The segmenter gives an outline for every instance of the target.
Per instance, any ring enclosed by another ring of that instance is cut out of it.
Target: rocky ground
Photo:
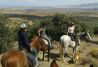
[[[72,59],[72,48],[68,48],[68,50],[67,53],[69,57],[65,57],[65,59],[64,59],[66,61],[65,63],[60,61],[60,57],[59,57],[60,52],[59,52],[59,48],[57,46],[60,45],[58,42],[54,43],[56,49],[51,50],[51,53],[50,53],[50,62],[47,62],[47,58],[45,58],[45,61],[44,61],[40,64],[39,67],[50,67],[50,65],[53,59],[56,58],[56,61],[59,66],[59,67],[90,67],[90,65],[95,63],[98,64],[97,60],[98,61],[98,59],[95,59],[93,57],[89,56],[89,53],[92,48],[98,48],[98,41],[97,41],[98,40],[97,36],[95,36],[94,38],[93,37],[91,42],[85,42],[85,41],[81,41],[81,44],[79,49],[79,51],[82,51],[80,59],[77,63],[72,63],[71,60]],[[42,52],[39,53],[38,57],[42,58]],[[98,67],[96,65],[94,67]],[[91,58],[89,59],[89,58]],[[94,60],[92,61],[92,60]],[[91,60],[90,59],[91,59]],[[94,61],[94,62],[93,61]],[[93,62],[93,63],[92,63]],[[96,62],[97,62],[97,63]]]

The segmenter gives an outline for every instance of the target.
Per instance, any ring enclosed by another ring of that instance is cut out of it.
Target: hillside
[[[46,53],[45,60],[44,62],[43,60],[39,66],[40,67],[50,67],[50,65],[53,59],[56,58],[57,63],[59,66],[60,67],[66,67],[64,66],[69,67],[89,67],[91,64],[95,66],[93,67],[98,67],[98,62],[97,61],[98,59],[96,59],[97,58],[97,55],[95,55],[96,57],[96,58],[91,54],[91,53],[94,49],[98,48],[98,47],[97,43],[98,45],[97,39],[98,41],[98,36],[93,36],[92,39],[92,41],[90,42],[81,41],[81,43],[79,51],[82,51],[80,58],[80,61],[79,59],[77,63],[73,63],[71,62],[72,54],[72,48],[68,48],[67,53],[68,53],[68,57],[64,57],[66,58],[64,60],[67,62],[61,62],[60,60],[59,53],[60,55],[59,51],[59,47],[58,46],[60,45],[59,42],[53,42],[52,46],[53,44],[55,48],[56,49],[52,49],[50,53],[50,62],[47,62],[47,57],[46,59],[47,55]],[[42,52],[39,52],[38,56],[41,60],[42,56]],[[0,55],[0,59],[2,56],[3,55]],[[17,47],[17,42],[16,45]],[[98,53],[98,52],[94,52],[97,53]]]

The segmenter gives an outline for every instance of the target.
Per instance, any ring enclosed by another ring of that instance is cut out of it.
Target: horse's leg
[[[50,44],[48,47],[48,62],[49,62],[50,50]]]
[[[60,61],[63,61],[63,50],[61,46],[60,49]]]
[[[75,46],[73,49],[73,59],[78,50],[79,46]]]
[[[44,61],[45,50],[43,50],[43,56],[42,61]]]
[[[80,46],[75,46],[73,49],[73,53],[76,53],[78,51],[79,47]]]

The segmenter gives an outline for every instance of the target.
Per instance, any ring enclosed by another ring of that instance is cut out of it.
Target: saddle
[[[75,37],[73,36],[68,36],[70,37],[72,41],[76,41]]]
[[[48,48],[48,41],[46,39],[42,38],[40,38],[41,43],[40,41],[41,45],[39,49],[41,51],[49,49]]]

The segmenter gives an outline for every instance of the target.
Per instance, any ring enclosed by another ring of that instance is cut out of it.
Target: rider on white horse
[[[72,22],[70,24],[69,22],[68,28],[67,35],[69,35],[73,41],[75,41],[78,46],[79,44],[79,43],[77,39],[77,36],[75,32],[75,24],[76,23]]]

